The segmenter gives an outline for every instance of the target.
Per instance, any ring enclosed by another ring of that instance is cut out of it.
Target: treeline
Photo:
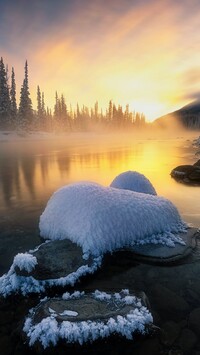
[[[121,105],[116,106],[111,100],[104,114],[97,101],[92,109],[85,106],[80,107],[78,103],[74,110],[71,105],[67,106],[64,95],[59,96],[57,91],[55,95],[55,103],[53,113],[45,104],[44,92],[41,92],[39,85],[37,88],[37,106],[36,110],[33,109],[31,97],[30,96],[28,78],[28,64],[26,60],[25,67],[24,79],[21,87],[19,105],[17,107],[16,94],[16,88],[14,67],[9,78],[8,68],[4,63],[2,56],[0,62],[0,130],[44,131],[50,132],[59,131],[83,131],[101,128],[110,130],[121,129],[143,128],[146,124],[144,115],[137,112],[130,112],[128,104],[124,111]]]

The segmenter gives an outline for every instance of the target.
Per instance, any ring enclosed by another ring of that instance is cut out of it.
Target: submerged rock
[[[71,295],[67,292],[60,298],[47,299],[41,302],[36,308],[31,310],[29,315],[26,319],[23,330],[26,338],[30,346],[33,346],[45,348],[57,345],[59,340],[64,340],[67,344],[76,343],[81,345],[88,342],[92,342],[98,339],[106,338],[115,333],[128,339],[133,339],[134,333],[146,334],[149,330],[148,326],[151,326],[153,321],[151,314],[141,300],[134,295],[130,294],[128,290],[123,290],[119,293],[107,293],[96,290],[95,292],[87,295],[82,292],[76,292]]]

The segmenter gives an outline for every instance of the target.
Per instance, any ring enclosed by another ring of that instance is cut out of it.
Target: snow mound
[[[153,186],[149,180],[142,174],[135,171],[128,171],[122,173],[115,178],[110,185],[112,187],[120,189],[124,189],[153,195],[157,195],[157,194]]]
[[[160,243],[169,246],[173,246],[177,243],[184,243],[177,233],[186,232],[186,225],[182,220],[176,208],[169,200],[157,196],[109,187],[105,187],[92,183],[77,183],[69,185],[63,187],[53,194],[40,218],[39,228],[42,237],[53,240],[66,238],[82,247],[84,253],[96,256],[102,255],[106,252],[112,252],[120,248],[132,246],[136,244]]]
[[[127,305],[132,307],[130,307],[125,316],[119,315],[101,320],[69,321],[67,320],[60,322],[57,314],[53,311],[50,316],[42,319],[39,323],[35,323],[34,320],[35,312],[37,312],[37,308],[31,310],[29,315],[26,319],[23,329],[27,336],[29,342],[29,346],[33,346],[37,342],[41,343],[42,347],[45,349],[52,345],[55,346],[60,339],[64,340],[68,343],[78,343],[81,345],[87,342],[92,342],[100,338],[106,338],[113,334],[118,334],[124,336],[128,339],[133,339],[134,331],[143,334],[148,333],[147,325],[151,324],[153,321],[152,315],[146,307],[142,305],[141,300],[135,296],[129,295],[129,290],[122,290],[120,293],[110,294],[96,290],[92,296],[92,297],[100,302],[106,302],[108,303],[112,302],[115,307],[119,309]],[[85,294],[80,294],[79,297],[87,298]]]

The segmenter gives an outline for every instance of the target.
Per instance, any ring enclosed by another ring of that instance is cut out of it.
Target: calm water
[[[178,183],[170,177],[170,172],[175,166],[183,164],[193,164],[197,159],[194,148],[192,148],[191,139],[186,137],[171,139],[140,139],[129,136],[112,137],[103,135],[73,134],[65,138],[46,141],[0,142],[0,272],[2,274],[7,271],[12,262],[13,257],[16,253],[25,251],[40,243],[38,228],[39,217],[52,193],[61,186],[77,181],[84,180],[95,181],[104,185],[109,185],[116,175],[126,170],[135,170],[144,174],[153,184],[158,194],[169,198],[178,208],[184,220],[191,223],[195,226],[200,226],[200,187],[189,187]],[[87,286],[91,288],[96,287],[108,289],[112,278],[112,288],[119,287],[119,280],[115,270],[127,273],[125,277],[129,282],[122,282],[122,287],[126,287],[142,289],[148,294],[149,289],[150,301],[154,301],[154,293],[157,297],[158,289],[152,290],[148,283],[154,284],[158,269],[164,285],[159,281],[159,290],[166,286],[176,272],[178,277],[182,277],[181,268],[177,269],[163,268],[157,268],[144,265],[124,272],[120,266],[115,265],[98,276],[99,285],[93,281]],[[6,332],[0,339],[0,346],[12,342]],[[11,346],[5,354],[18,354],[17,350]],[[193,301],[190,310],[200,307],[200,301]],[[173,316],[168,320],[156,310],[157,317],[169,321],[175,320]],[[189,264],[187,279],[193,282],[194,277],[189,276],[191,271]],[[195,269],[199,271],[198,262]],[[141,278],[147,278],[141,283]],[[186,318],[179,318],[181,322]],[[135,282],[129,280],[133,277]],[[170,291],[176,286],[172,283],[173,287]]]

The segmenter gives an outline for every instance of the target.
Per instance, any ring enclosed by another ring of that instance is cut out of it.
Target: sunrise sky
[[[101,107],[105,108],[111,98],[115,102],[124,106],[129,103],[131,109],[142,111],[146,116],[150,120],[181,107],[199,96],[200,88],[200,0],[194,0],[33,0],[0,0],[0,54],[9,67],[14,66],[15,70],[18,95],[23,80],[24,72],[24,63],[27,58],[29,65],[29,84],[34,107],[36,107],[36,88],[38,84],[45,95],[45,103],[53,109],[56,88],[59,94],[64,93],[67,102],[74,106],[78,103],[92,106],[97,99]]]

